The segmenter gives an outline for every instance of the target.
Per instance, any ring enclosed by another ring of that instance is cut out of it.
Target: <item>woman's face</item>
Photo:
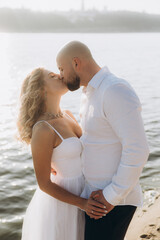
[[[68,90],[67,87],[60,78],[60,75],[54,73],[48,70],[44,70],[43,72],[45,85],[45,90],[48,92],[46,93],[61,95],[65,94]]]

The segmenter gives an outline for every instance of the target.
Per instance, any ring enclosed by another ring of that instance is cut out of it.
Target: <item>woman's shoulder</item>
[[[41,142],[49,140],[54,139],[55,133],[49,126],[48,122],[44,121],[37,121],[33,127],[32,132],[32,143],[35,142]]]
[[[76,119],[70,110],[64,110],[63,112],[67,114],[68,115],[78,123]]]

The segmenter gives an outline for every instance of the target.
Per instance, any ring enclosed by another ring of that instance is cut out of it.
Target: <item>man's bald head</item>
[[[77,41],[72,41],[70,42],[64,46],[62,47],[57,56],[57,59],[62,58],[63,58],[70,60],[68,59],[72,60],[75,57],[77,57],[84,60],[86,59],[87,60],[92,59],[92,55],[89,49],[86,45],[81,42]]]
[[[86,86],[89,81],[93,76],[96,72],[98,72],[100,68],[97,64],[93,58],[91,53],[89,49],[84,43],[77,41],[71,41],[64,46],[62,47],[57,56],[57,65],[59,69],[60,73],[61,79],[67,86],[69,90],[73,91],[77,89],[82,85],[82,86]]]

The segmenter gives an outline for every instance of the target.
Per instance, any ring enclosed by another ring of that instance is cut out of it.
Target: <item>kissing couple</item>
[[[43,68],[38,68],[32,71],[23,82],[20,99],[21,103],[17,125],[18,127],[20,140],[31,145],[32,157],[38,186],[28,207],[24,219],[22,231],[22,240],[123,240],[129,225],[138,206],[142,206],[142,192],[139,182],[140,175],[149,155],[149,151],[141,115],[141,104],[134,90],[128,82],[112,74],[106,66],[101,68],[94,59],[88,47],[79,41],[71,41],[61,48],[56,58],[60,74],[56,74]],[[60,105],[61,98],[68,90],[73,91],[83,86],[80,110],[81,127],[70,110],[61,110]]]

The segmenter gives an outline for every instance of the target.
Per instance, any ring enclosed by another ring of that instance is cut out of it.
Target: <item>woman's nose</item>
[[[60,78],[60,74],[56,74],[54,75],[58,78]]]

